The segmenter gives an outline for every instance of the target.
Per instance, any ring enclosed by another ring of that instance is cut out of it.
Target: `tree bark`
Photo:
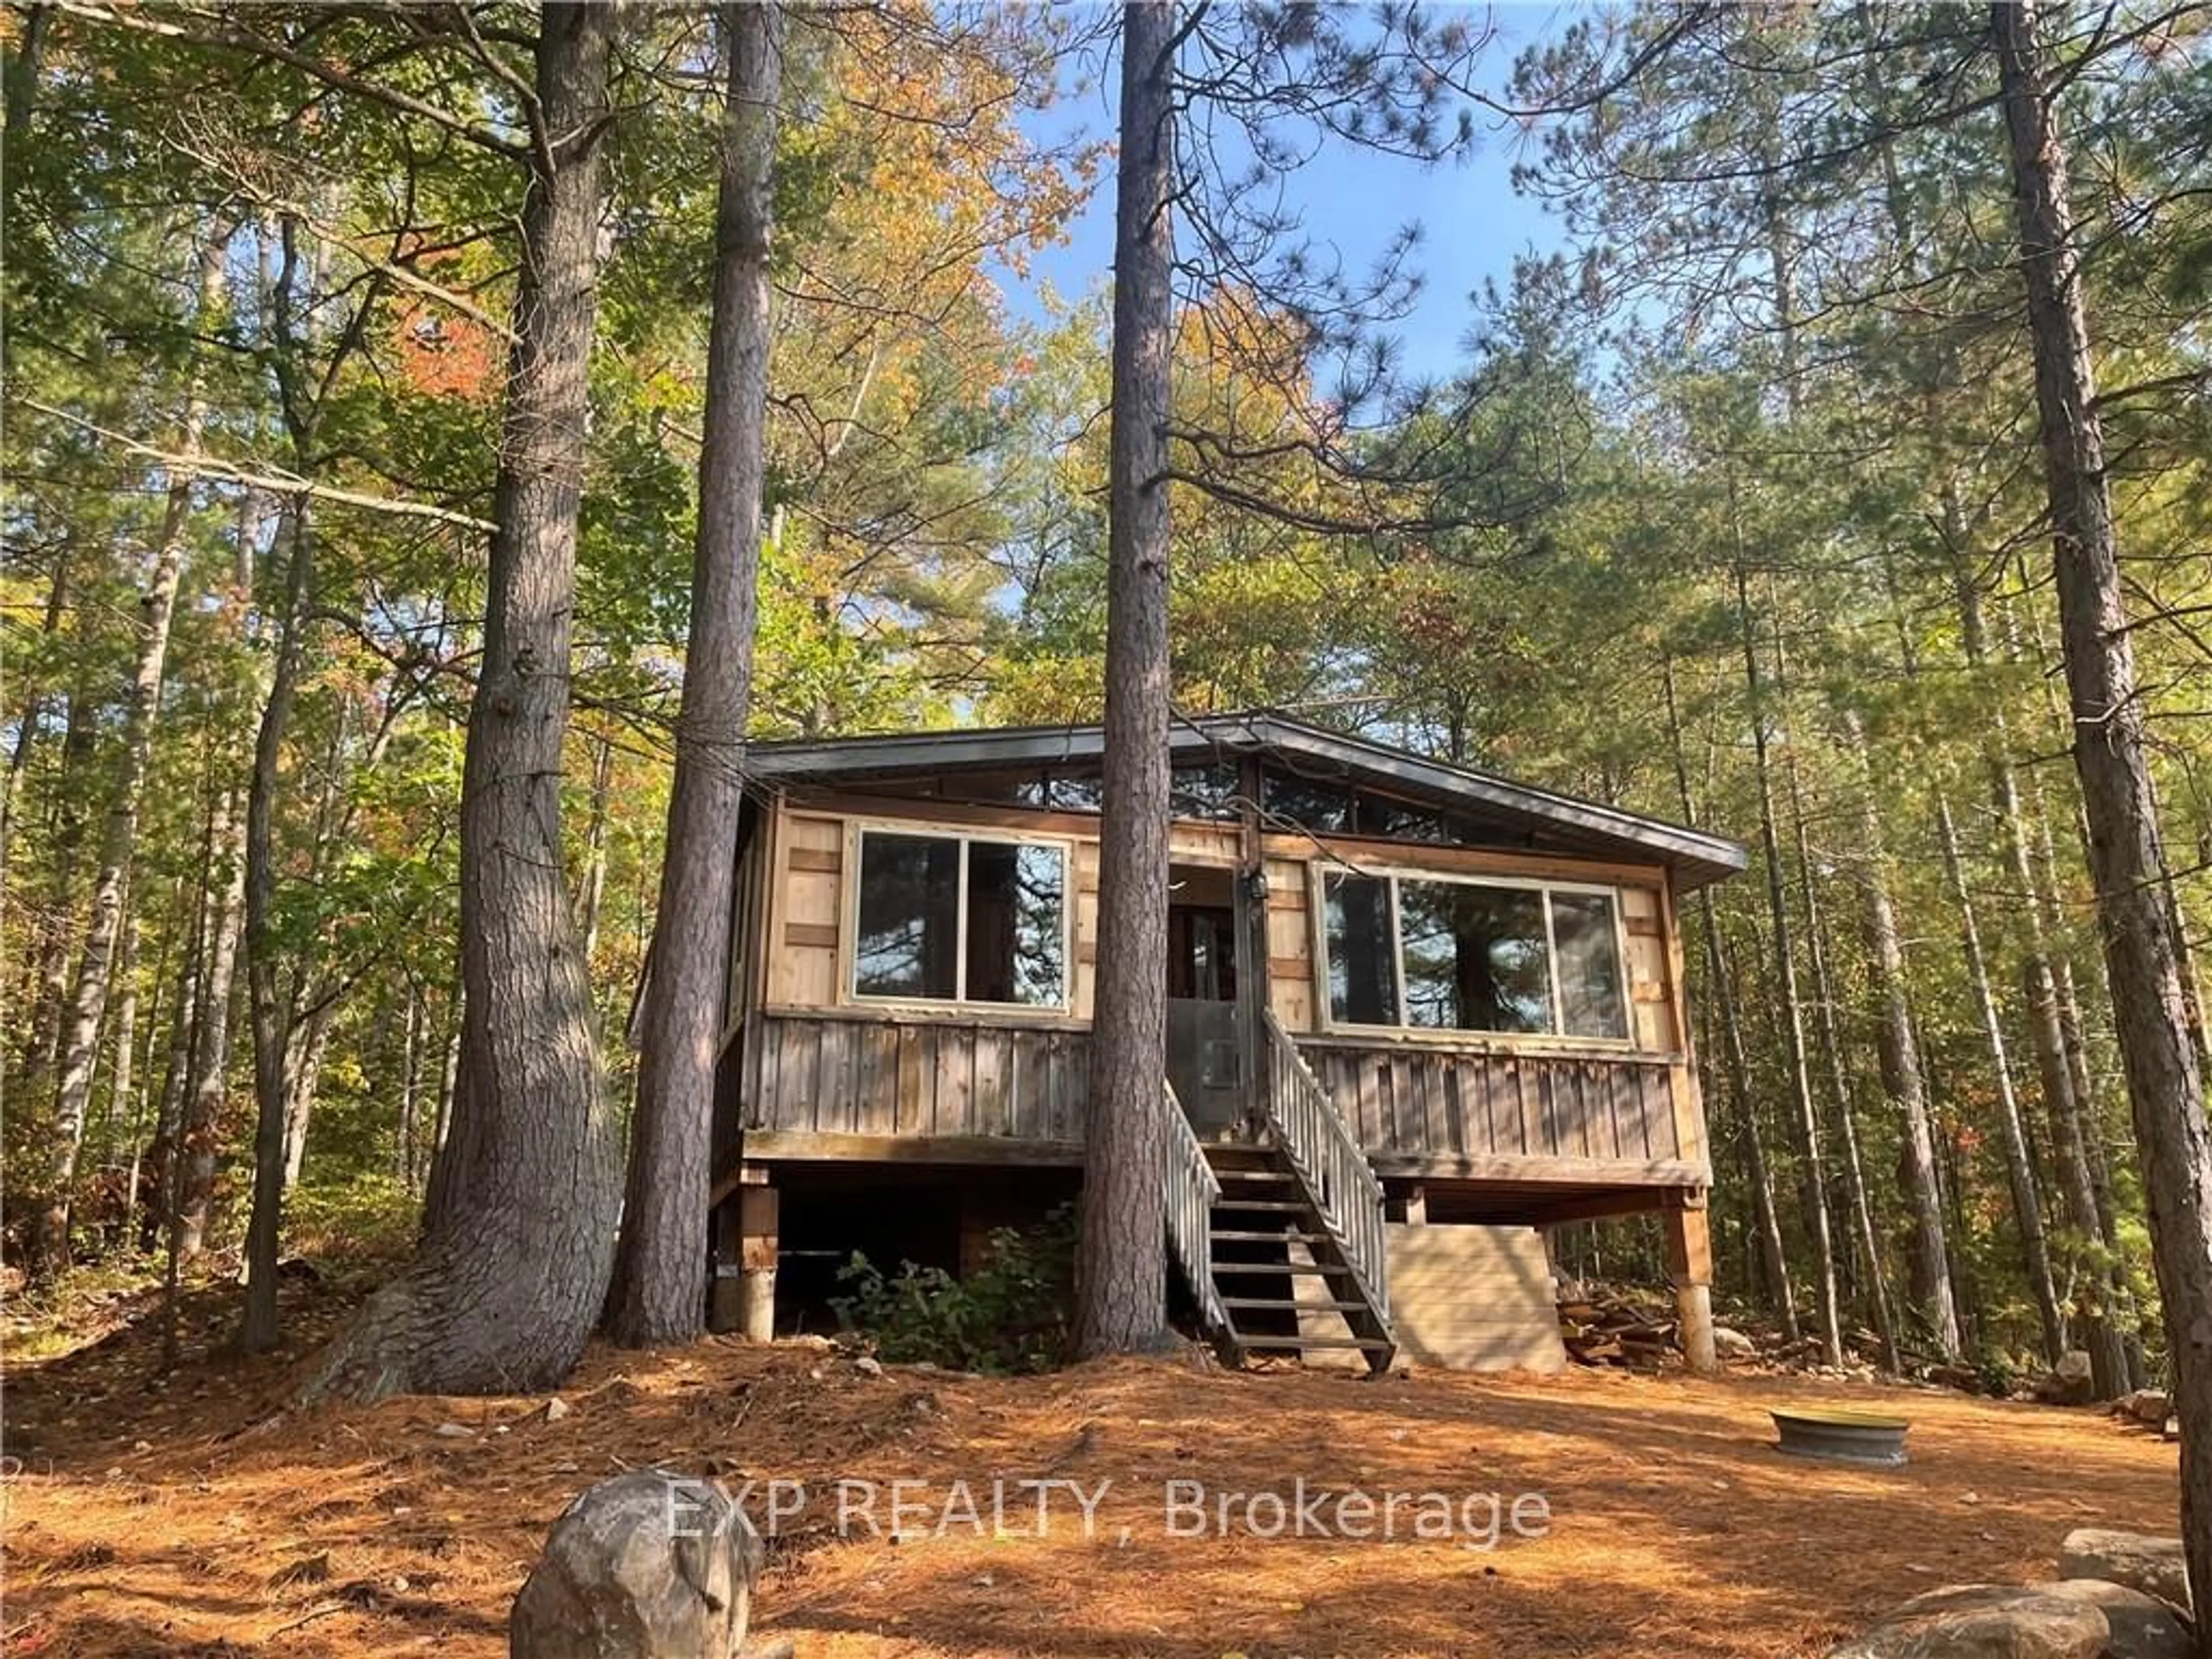
[[[2212,1600],[2212,1140],[2186,981],[2185,953],[2172,905],[2124,596],[2063,145],[2032,4],[1991,5],[2018,217],[2065,665],[2075,725],[2074,753],[2090,832],[2090,864],[2143,1177],[2154,1261],[2165,1311],[2180,1427],[2183,1531],[2194,1594]],[[2196,1630],[2197,1652],[2212,1656],[2212,1620]]]
[[[442,1195],[408,1268],[374,1296],[313,1370],[303,1394],[372,1400],[396,1392],[528,1392],[556,1384],[580,1357],[606,1296],[617,1208],[612,1143],[588,973],[578,946],[559,830],[580,508],[585,461],[611,46],[621,14],[611,5],[557,3],[543,8],[536,51],[532,157],[521,221],[522,250],[487,582],[483,650],[464,758],[459,931],[465,1001],[463,1057]]]
[[[1763,1134],[1758,1123],[1734,981],[1710,888],[1697,894],[1705,951],[1711,1003],[1717,1006],[1723,1038],[1723,1054],[1730,1095],[1740,1126],[1751,1194],[1752,1216],[1767,1285],[1786,1340],[1797,1341],[1799,1327]],[[1695,828],[1698,823],[1684,747],[1673,659],[1662,657],[1662,677],[1674,769],[1685,824]]]
[[[227,1097],[233,1020],[233,993],[240,942],[245,879],[242,806],[234,790],[227,790],[218,803],[208,878],[217,884],[210,923],[206,975],[201,991],[189,1084],[185,1091],[173,1164],[174,1178],[171,1205],[173,1250],[181,1262],[195,1259],[204,1248]]]
[[[1862,790],[1861,848],[1866,936],[1881,1011],[1876,1049],[1884,1090],[1899,1120],[1903,1187],[1912,1220],[1914,1300],[1926,1315],[1929,1335],[1942,1358],[1955,1358],[1962,1350],[1962,1336],[1952,1283],[1935,1141],[1917,1041],[1911,1016],[1907,969],[1896,912],[1890,891],[1881,818],[1869,772]],[[1864,763],[1864,744],[1856,720],[1847,717],[1844,726],[1845,745]]]
[[[1891,1374],[1901,1374],[1902,1364],[1863,1163],[1850,1084],[1845,1066],[1836,1014],[1836,994],[1827,960],[1826,920],[1820,908],[1799,770],[1793,752],[1786,761],[1787,780],[1800,875],[1802,903],[1818,1020],[1816,1028],[1838,1135],[1847,1192],[1860,1249],[1865,1259],[1865,1300]]]
[[[721,11],[728,69],[717,215],[717,246],[690,617],[664,861],[641,1039],[638,1092],[621,1238],[606,1327],[612,1340],[627,1347],[690,1340],[702,1334],[706,1310],[714,1073],[722,1025],[758,584],[770,323],[772,184],[781,77],[782,14],[776,4],[737,3]]]
[[[274,915],[277,884],[273,817],[282,757],[301,665],[307,608],[313,582],[313,537],[305,496],[287,502],[285,580],[276,650],[257,734],[248,793],[244,894],[256,1109],[252,1197],[246,1242],[246,1296],[239,1341],[246,1354],[266,1352],[277,1340],[276,1273],[280,1256],[292,1024]]]
[[[154,569],[140,603],[139,645],[132,675],[123,733],[121,769],[110,799],[87,935],[64,1031],[56,1111],[34,1259],[43,1273],[65,1265],[70,1200],[137,838],[142,794],[151,753],[174,611],[187,549],[195,474],[190,468],[200,450],[210,408],[204,381],[196,375],[186,395],[178,450],[181,463],[171,471]],[[199,250],[198,315],[202,330],[212,330],[225,295],[227,230],[218,227]]]
[[[1966,882],[1955,824],[1948,800],[1939,790],[1936,807],[1943,868],[1957,908],[1962,951],[1972,997],[1990,1062],[1997,1121],[2025,1270],[2036,1304],[2046,1360],[2055,1364],[2066,1348],[2063,1321],[2058,1305],[2032,1158],[2013,1081],[2002,1024],[1989,973],[1976,910]]]
[[[1802,1160],[1802,1187],[1805,1221],[1813,1252],[1819,1334],[1826,1364],[1840,1366],[1844,1354],[1826,1175],[1809,1068],[1774,806],[1765,693],[1743,563],[1738,557],[1735,575],[1760,813],[1761,842],[1774,945],[1780,1027],[1795,1114],[1797,1148]]]
[[[1982,752],[2007,867],[2018,896],[2011,910],[2021,942],[2020,968],[2033,1053],[2051,1138],[2062,1216],[2079,1243],[2096,1253],[2102,1243],[2084,1137],[2081,1102],[2075,1088],[2047,938],[2045,893],[2035,869],[2011,746],[2008,723],[2001,702],[1990,708]],[[2078,1288],[2075,1304],[2099,1398],[2110,1398],[2125,1388],[2129,1364],[2118,1328],[2095,1288],[2111,1283],[2102,1261],[2084,1267],[2077,1261],[2067,1276]],[[1955,482],[1945,481],[1942,513],[1964,653],[1977,672],[1988,668],[1991,655],[1982,597],[1969,556]]]
[[[1176,8],[1166,0],[1137,0],[1123,6],[1112,344],[1112,421],[1109,462],[1109,526],[1098,951],[1093,1025],[1093,1074],[1080,1211],[1076,1347],[1084,1355],[1141,1350],[1159,1344],[1166,1329],[1164,1177],[1166,912],[1169,872],[1170,686],[1167,609],[1170,546],[1168,440],[1173,334],[1174,58]]]

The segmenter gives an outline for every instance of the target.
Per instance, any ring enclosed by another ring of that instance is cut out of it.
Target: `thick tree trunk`
[[[281,763],[301,665],[307,607],[313,584],[313,534],[305,497],[288,501],[281,544],[287,548],[283,596],[275,653],[258,729],[249,788],[246,839],[245,931],[256,1107],[252,1197],[246,1242],[247,1291],[239,1342],[243,1352],[259,1353],[275,1346],[277,1337],[276,1272],[280,1255],[292,1030],[283,952],[274,928],[277,880],[273,815]]]
[[[2185,954],[2173,910],[2125,604],[2063,151],[2039,42],[2035,7],[2002,1],[1990,8],[2013,170],[2066,669],[2075,723],[2074,750],[2090,833],[2090,858],[2122,1057],[2141,1157],[2154,1256],[2165,1310],[2181,1432],[2182,1520],[2191,1583],[2201,1603],[2212,1598],[2212,1139],[2186,982]],[[2197,1651],[2212,1656],[2212,1619],[2197,1628]]]
[[[374,1297],[319,1362],[303,1392],[370,1400],[396,1392],[530,1391],[554,1385],[580,1357],[606,1296],[618,1201],[594,1010],[562,866],[559,801],[568,722],[578,520],[585,464],[611,51],[620,14],[614,6],[563,3],[542,9],[537,50],[533,161],[522,215],[522,258],[491,539],[482,669],[470,720],[462,787],[460,928],[465,1003],[462,1064],[442,1195],[407,1270]]]
[[[1166,911],[1169,870],[1170,687],[1167,609],[1170,546],[1167,433],[1173,359],[1172,200],[1175,190],[1174,42],[1177,9],[1165,0],[1142,0],[1123,6],[1113,330],[1104,765],[1093,1068],[1078,1267],[1077,1350],[1086,1356],[1154,1346],[1166,1330],[1164,1176]]]
[[[1767,730],[1768,714],[1745,572],[1739,558],[1735,573],[1756,777],[1759,797],[1761,839],[1770,915],[1773,929],[1778,1018],[1792,1098],[1798,1151],[1802,1161],[1802,1189],[1805,1223],[1814,1256],[1816,1310],[1826,1363],[1840,1366],[1844,1354],[1826,1181],[1807,1048],[1774,806]]]
[[[2031,1154],[2011,1075],[2008,1047],[1989,972],[1976,911],[1965,878],[1955,823],[1947,799],[1939,792],[1936,797],[1937,827],[1944,870],[1958,912],[1963,958],[1990,1065],[1997,1121],[2025,1272],[2036,1304],[2046,1360],[2055,1364],[2065,1350],[2065,1334],[2054,1283]]]
[[[1884,1090],[1898,1116],[1902,1187],[1912,1221],[1913,1267],[1911,1286],[1915,1302],[1925,1316],[1929,1336],[1943,1358],[1953,1358],[1961,1352],[1962,1337],[1952,1283],[1933,1129],[1910,1001],[1907,969],[1895,908],[1891,897],[1881,820],[1870,771],[1862,790],[1861,853],[1863,861],[1864,924],[1875,982],[1881,1003],[1876,1050]],[[1845,745],[1864,761],[1864,745],[1855,720],[1845,720]]]
[[[714,1071],[722,1024],[758,581],[770,325],[772,185],[783,48],[781,7],[743,3],[721,12],[728,73],[717,215],[717,246],[690,617],[664,862],[641,1041],[638,1088],[622,1235],[607,1321],[610,1337],[624,1346],[686,1341],[702,1334],[706,1310]]]
[[[88,932],[64,1031],[56,1111],[34,1259],[43,1273],[65,1265],[70,1200],[137,838],[142,793],[151,754],[174,611],[187,548],[195,476],[190,464],[199,453],[210,409],[204,383],[196,379],[187,392],[178,450],[182,463],[171,470],[155,567],[140,603],[139,638],[123,732],[121,764],[108,809]],[[226,290],[225,254],[228,232],[219,228],[200,247],[198,310],[201,328],[212,330]]]

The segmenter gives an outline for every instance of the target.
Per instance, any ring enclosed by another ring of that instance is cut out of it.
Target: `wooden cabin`
[[[1643,1211],[1663,1215],[1693,1363],[1709,1352],[1708,1145],[1690,1042],[1677,914],[1684,895],[1742,868],[1742,849],[1717,837],[1425,758],[1267,712],[1181,720],[1176,727],[1165,1077],[1169,1239],[1182,1310],[1230,1353],[1276,1350],[1470,1366],[1556,1364],[1559,1352],[1543,1228]],[[857,1248],[876,1262],[972,1266],[994,1227],[1035,1218],[1078,1192],[1091,1085],[1091,1023],[1097,950],[1101,730],[1060,727],[902,734],[759,745],[751,750],[718,1082],[715,1323],[763,1335],[821,1316],[837,1267]]]

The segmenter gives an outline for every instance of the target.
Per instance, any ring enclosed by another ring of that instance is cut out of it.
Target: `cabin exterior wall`
[[[1702,1113],[1686,1048],[1681,963],[1672,890],[1663,868],[1427,844],[1248,832],[1241,824],[1177,821],[1170,842],[1177,865],[1263,871],[1267,1007],[1321,1077],[1378,1170],[1386,1176],[1695,1188],[1710,1180]],[[1097,817],[1085,814],[808,790],[769,802],[746,845],[734,943],[724,1088],[739,1097],[747,1160],[793,1157],[1063,1163],[1080,1159],[1098,933]],[[1344,867],[1595,885],[1616,892],[1630,1030],[1618,1041],[1337,1026],[1330,1019],[1322,922],[1323,875]],[[1014,836],[1064,848],[1067,918],[1065,992],[1055,1006],[887,1000],[852,995],[858,836],[866,829]]]

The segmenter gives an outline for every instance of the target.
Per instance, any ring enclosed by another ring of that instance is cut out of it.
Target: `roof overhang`
[[[1735,842],[1662,820],[1583,800],[1313,726],[1279,714],[1261,712],[1178,719],[1170,732],[1172,758],[1188,762],[1270,751],[1297,761],[1302,773],[1370,788],[1556,838],[1596,856],[1664,865],[1686,890],[1739,873],[1747,866],[1746,850]],[[753,744],[747,769],[759,781],[853,788],[876,782],[1065,766],[1096,766],[1103,760],[1103,730],[1097,726],[959,730]]]

